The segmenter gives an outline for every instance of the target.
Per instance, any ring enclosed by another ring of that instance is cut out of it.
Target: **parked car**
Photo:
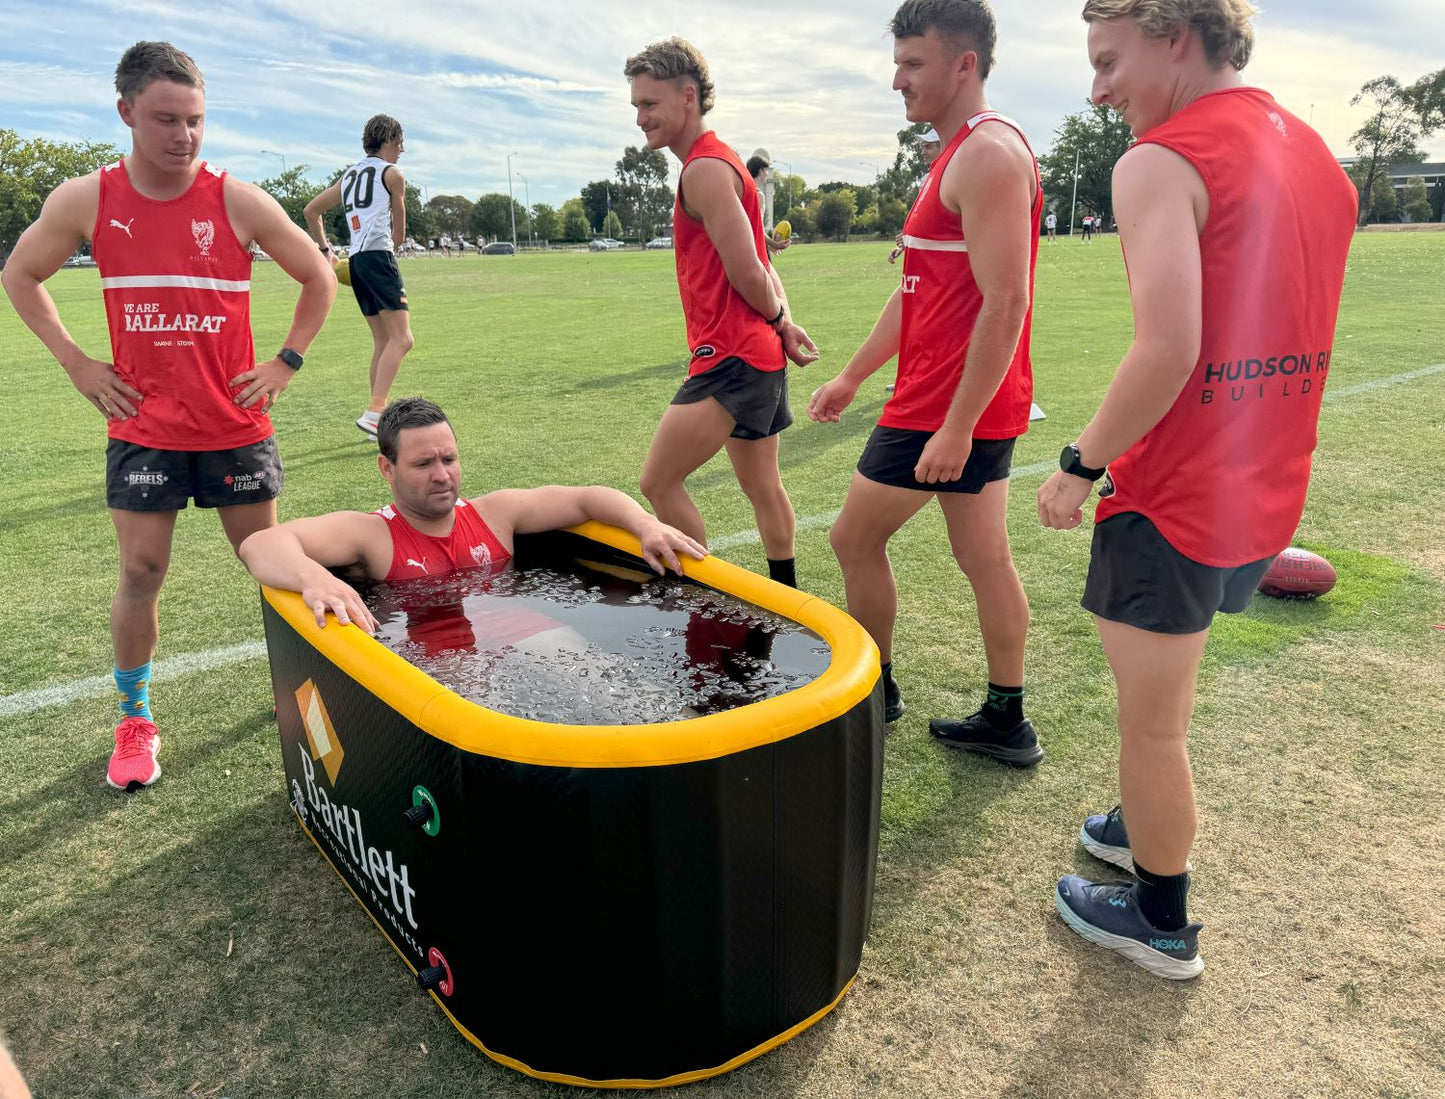
[[[625,248],[624,243],[613,238],[598,238],[589,242],[589,250],[594,252],[618,250]]]
[[[670,236],[663,236],[652,239],[643,246],[647,250],[665,250],[673,248],[673,238]]]
[[[513,243],[509,241],[496,241],[486,245],[481,249],[481,253],[485,255],[511,255],[515,254],[516,249]]]
[[[66,268],[95,267],[96,263],[94,259],[90,254],[77,252],[69,257],[63,262],[62,267]]]

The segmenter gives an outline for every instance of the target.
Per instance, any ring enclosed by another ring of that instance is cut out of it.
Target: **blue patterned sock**
[[[114,680],[120,695],[120,710],[122,718],[137,716],[150,720],[151,714],[149,707],[148,691],[151,675],[151,662],[130,670],[113,669]]]

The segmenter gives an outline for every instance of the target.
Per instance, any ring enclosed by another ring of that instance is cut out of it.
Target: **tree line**
[[[673,198],[665,152],[628,146],[607,178],[591,181],[558,208],[541,202],[529,207],[504,194],[488,193],[475,200],[443,193],[424,201],[417,185],[407,184],[406,204],[409,234],[423,242],[444,235],[482,240],[512,239],[514,225],[519,240],[580,243],[596,235],[644,237],[670,234]],[[1445,72],[1444,68],[1407,84],[1388,74],[1367,82],[1351,100],[1351,106],[1367,105],[1371,115],[1349,140],[1355,155],[1348,171],[1360,194],[1359,222],[1432,221],[1445,217],[1445,183],[1429,188],[1416,176],[1397,194],[1390,170],[1425,160],[1422,142],[1445,126]],[[927,170],[919,139],[929,126],[921,122],[898,131],[894,162],[867,185],[831,180],[811,187],[800,175],[774,174],[774,221],[787,220],[802,239],[842,240],[855,233],[891,237],[899,231]],[[1087,214],[1113,222],[1111,171],[1134,140],[1121,116],[1106,106],[1090,105],[1066,117],[1054,132],[1051,150],[1038,158],[1048,205],[1067,224]],[[37,218],[46,196],[64,179],[87,173],[123,155],[114,144],[98,142],[53,142],[0,127],[0,261],[24,229]],[[305,203],[342,176],[344,165],[320,183],[310,178],[311,166],[300,164],[259,182],[303,228]],[[327,234],[344,243],[348,236],[339,206],[327,213]]]

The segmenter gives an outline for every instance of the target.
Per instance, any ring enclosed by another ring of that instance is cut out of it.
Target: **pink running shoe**
[[[151,784],[161,776],[161,768],[155,760],[161,744],[156,725],[147,719],[133,715],[122,720],[115,730],[115,748],[108,766],[107,783],[115,789],[133,792]]]

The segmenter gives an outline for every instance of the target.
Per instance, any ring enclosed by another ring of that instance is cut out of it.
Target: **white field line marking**
[[[0,697],[0,718],[47,707],[67,705],[80,700],[116,693],[113,676],[103,675],[21,692]],[[215,669],[266,655],[265,642],[253,640],[222,648],[177,655],[157,661],[152,670],[151,683],[173,680],[201,671]]]
[[[1445,363],[1428,366],[1412,371],[1372,381],[1361,383],[1338,390],[1326,390],[1322,400],[1329,401],[1389,387],[1422,377],[1445,372]]]
[[[60,706],[110,693],[115,690],[113,679],[106,675],[0,696],[0,718],[47,707]],[[251,641],[223,648],[179,655],[156,662],[152,682],[164,682],[198,672],[222,667],[266,655],[265,642]],[[1324,400],[1334,400],[1390,387],[1423,377],[1445,372],[1445,362],[1325,393]],[[711,544],[712,550],[719,551],[759,542],[759,536],[755,528],[717,537]],[[797,530],[810,530],[831,525],[840,512],[835,511],[797,518]],[[1052,471],[1057,465],[1053,462],[1043,462],[1011,469],[1010,478],[1020,478]]]

